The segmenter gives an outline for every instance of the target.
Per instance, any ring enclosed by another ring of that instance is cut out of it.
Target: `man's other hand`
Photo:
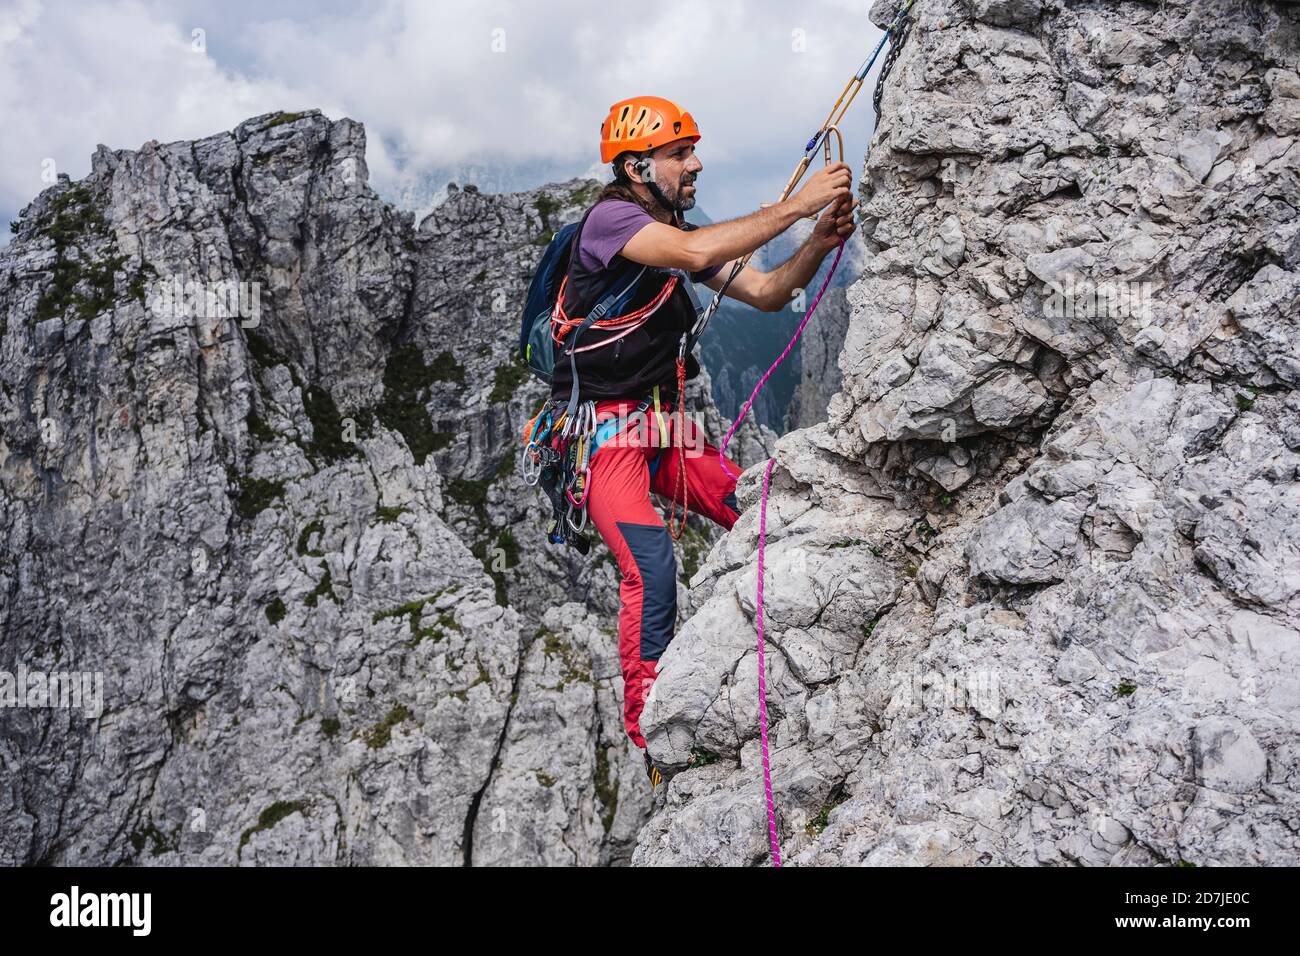
[[[819,218],[809,240],[816,244],[823,255],[837,247],[840,241],[847,242],[856,227],[854,220],[854,210],[857,204],[856,200],[842,198],[827,209]]]

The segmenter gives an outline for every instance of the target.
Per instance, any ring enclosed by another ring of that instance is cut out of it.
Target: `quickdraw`
[[[647,399],[639,403],[631,414],[598,421],[594,401],[578,402],[574,414],[569,414],[569,399],[548,399],[523,429],[525,440],[520,459],[520,473],[526,483],[543,489],[552,503],[553,519],[547,533],[549,543],[573,545],[584,556],[591,545],[584,534],[588,516],[587,505],[591,489],[591,462],[601,446],[625,429],[629,423],[649,410],[657,399],[657,389],[655,400]]]

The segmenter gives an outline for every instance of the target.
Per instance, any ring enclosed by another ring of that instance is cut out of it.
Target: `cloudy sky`
[[[668,0],[639,4],[488,0],[220,0],[0,0],[0,223],[11,219],[43,187],[42,173],[51,168],[81,178],[96,144],[133,149],[149,139],[168,141],[213,135],[259,113],[317,107],[332,118],[349,116],[366,124],[372,185],[385,197],[416,209],[449,177],[493,187],[525,188],[583,173],[598,163],[598,128],[611,102],[643,91],[675,99],[692,112],[702,129],[699,207],[716,219],[743,214],[778,193],[807,140],[881,33],[865,18],[870,0]],[[858,165],[873,124],[868,88],[857,100],[846,125],[846,158]]]

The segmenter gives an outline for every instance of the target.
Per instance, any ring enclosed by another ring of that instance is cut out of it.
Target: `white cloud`
[[[645,7],[559,0],[550,3],[393,0],[320,5],[279,0],[166,4],[137,1],[50,4],[21,0],[0,18],[0,209],[17,209],[41,189],[41,159],[54,157],[61,171],[83,176],[96,142],[134,149],[147,139],[172,140],[212,134],[260,112],[317,106],[333,117],[350,116],[367,124],[368,159],[377,189],[395,192],[425,171],[462,165],[584,170],[597,158],[598,127],[610,103],[639,91],[667,96],[690,108],[703,130],[700,204],[715,216],[737,214],[773,197],[843,85],[879,35],[859,5],[837,0],[792,5],[776,0],[668,0]],[[850,116],[851,163],[859,161],[871,122],[868,90]],[[192,52],[190,31],[199,25],[207,31],[207,55]],[[802,30],[807,52],[795,52],[795,30]]]

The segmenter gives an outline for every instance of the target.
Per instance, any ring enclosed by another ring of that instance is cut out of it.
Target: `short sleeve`
[[[714,277],[721,271],[722,265],[715,265],[691,274],[692,280],[698,283],[706,282]]]
[[[580,268],[588,272],[598,272],[608,268],[612,259],[618,254],[627,242],[648,224],[655,221],[651,215],[639,205],[628,201],[611,199],[598,204],[589,214],[581,236],[577,253]]]

